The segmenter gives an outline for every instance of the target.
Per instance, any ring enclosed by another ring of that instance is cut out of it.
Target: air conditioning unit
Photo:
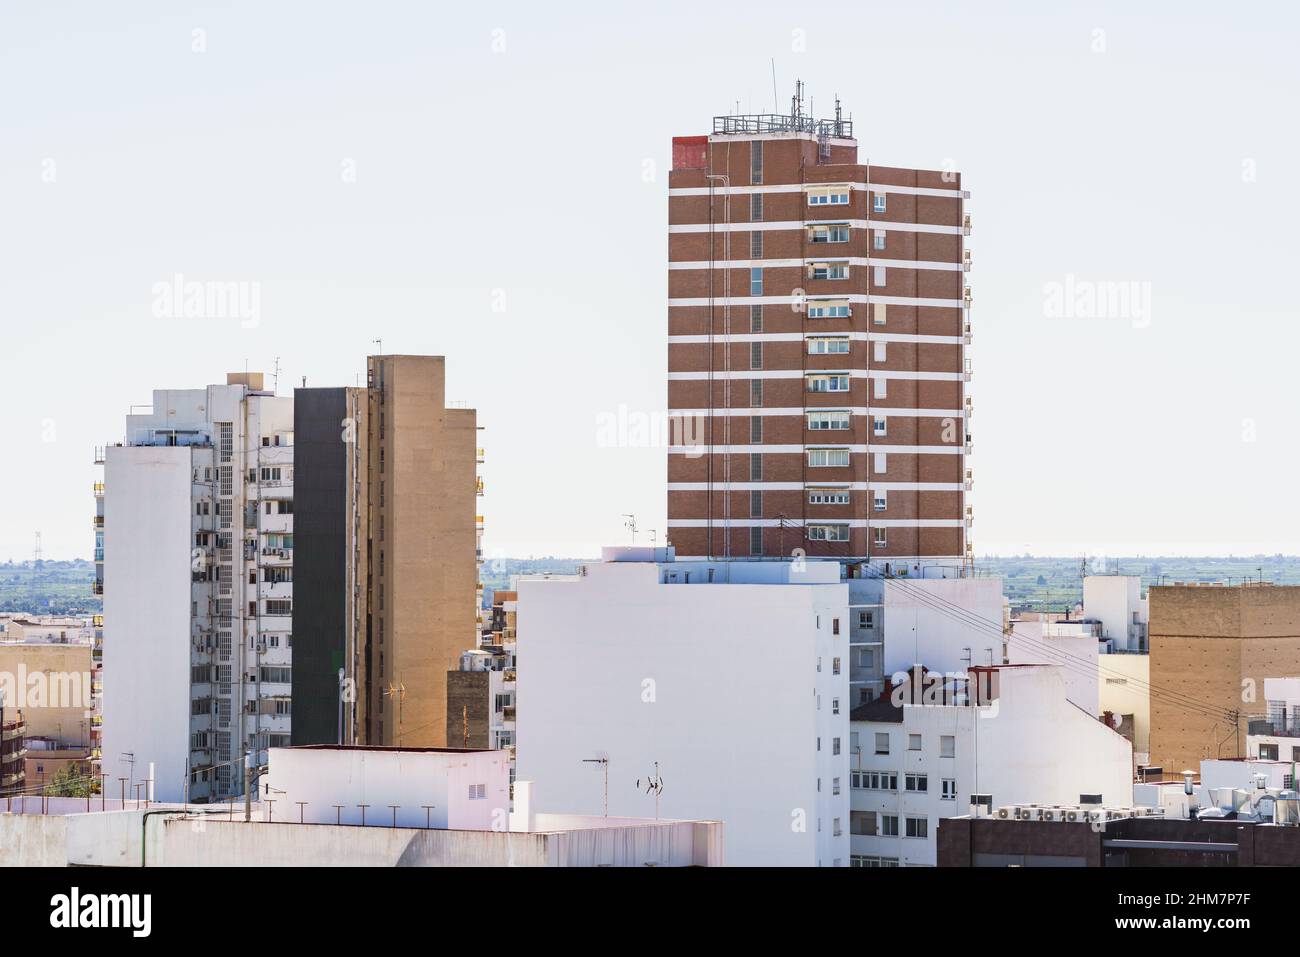
[[[1059,812],[1054,808],[1038,808],[1036,816],[1038,821],[1051,822],[1058,819]]]
[[[1028,820],[1032,819],[1034,809],[1031,807],[1026,807],[1016,806],[1014,809],[1014,819],[1019,820]]]
[[[1085,813],[1077,810],[1069,810],[1064,812],[1063,820],[1068,823],[1076,823],[1080,821],[1082,815]]]
[[[996,818],[1002,820],[1013,819],[1019,819],[1019,809],[1009,806],[1005,806],[997,809],[995,813]]]

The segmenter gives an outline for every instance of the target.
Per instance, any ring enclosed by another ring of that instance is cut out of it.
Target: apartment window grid
[[[749,549],[751,555],[759,555],[763,554],[763,531],[761,527],[750,527],[749,534]]]
[[[762,455],[759,453],[750,453],[750,481],[760,481],[762,478]]]
[[[761,370],[763,367],[763,342],[752,342],[750,345],[750,368],[753,370]]]
[[[752,379],[750,382],[750,403],[751,407],[758,408],[763,405],[763,380],[759,379]]]
[[[761,518],[763,514],[763,504],[762,500],[763,494],[761,490],[752,490],[750,493],[750,516],[754,518]]]
[[[750,232],[750,259],[757,260],[763,258],[763,239],[764,235],[762,231],[755,230]]]
[[[763,293],[763,271],[761,267],[753,267],[750,271],[750,296],[761,296]]]
[[[763,151],[763,140],[754,140],[750,142],[750,147],[751,185],[761,185],[763,182],[763,162],[764,158]]]
[[[227,463],[232,461],[233,451],[233,423],[227,422],[218,422],[219,462]]]
[[[761,443],[763,436],[763,416],[750,416],[750,441],[753,443]]]

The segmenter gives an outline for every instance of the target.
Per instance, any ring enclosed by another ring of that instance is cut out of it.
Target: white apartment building
[[[1083,584],[1083,616],[1101,623],[1100,636],[1109,643],[1108,652],[1146,653],[1148,646],[1149,600],[1141,597],[1141,580],[1139,576],[1105,575],[1085,576]]]
[[[971,813],[972,795],[990,795],[993,807],[1021,803],[1077,805],[1083,795],[1101,795],[1100,804],[1125,807],[1133,803],[1130,742],[1068,700],[1061,668],[1044,665],[977,667],[962,675],[928,672],[920,683],[911,678],[887,695],[854,709],[850,718],[851,866],[935,866],[938,820]]]
[[[147,781],[155,801],[221,801],[241,794],[245,750],[264,764],[267,748],[289,744],[290,712],[293,521],[293,400],[264,390],[261,374],[230,374],[225,384],[185,390],[155,390],[151,411],[127,415],[125,440],[104,450],[103,516],[104,674],[104,768],[106,792],[134,797],[134,785]]]
[[[1007,662],[1011,664],[1044,664],[1059,665],[1066,685],[1068,699],[1093,716],[1101,714],[1098,661],[1101,648],[1100,623],[1092,620],[1037,620],[1012,621],[1012,630],[1007,643]]]
[[[907,672],[918,660],[939,671],[963,671],[973,665],[1002,664],[1005,659],[1005,618],[1001,578],[956,577],[953,569],[937,565],[914,565],[891,568],[890,575],[905,569],[906,574],[886,579],[879,570],[864,565],[861,577],[847,579],[850,598],[850,699],[854,707],[877,697],[894,674]]]
[[[724,822],[728,865],[848,866],[849,851],[849,594],[837,562],[760,562],[676,561],[672,548],[606,549],[602,561],[584,565],[579,576],[518,581],[518,697],[517,762],[519,779],[539,782],[538,810],[629,816],[718,820]]]

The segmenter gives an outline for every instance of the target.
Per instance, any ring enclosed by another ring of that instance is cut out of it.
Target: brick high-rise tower
[[[970,342],[966,198],[958,173],[883,167],[861,162],[849,119],[818,120],[805,116],[797,93],[789,115],[719,116],[710,136],[674,137],[669,196],[669,411],[677,425],[668,461],[668,534],[679,556],[778,558],[795,553],[877,562],[964,562],[968,557],[970,450],[967,346]]]

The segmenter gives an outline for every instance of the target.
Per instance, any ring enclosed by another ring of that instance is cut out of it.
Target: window
[[[841,737],[834,737],[832,741],[832,755],[838,755],[841,753]],[[839,659],[835,659],[836,668],[838,669],[838,666]],[[838,675],[838,670],[834,671]]]
[[[854,835],[873,836],[877,835],[877,816],[875,812],[850,811],[850,833]]]
[[[887,285],[887,278],[886,268],[882,266],[876,266],[873,270],[873,285],[882,287]]]
[[[763,218],[763,197],[761,193],[752,193],[750,196],[750,218],[751,222],[760,222]]]
[[[880,832],[882,836],[898,837],[898,819],[897,815],[889,814],[882,814],[880,817]]]
[[[875,755],[888,755],[890,752],[889,733],[885,732],[877,732],[875,735]]]
[[[877,325],[885,325],[887,317],[886,303],[872,303],[873,323]]]
[[[1258,758],[1261,760],[1278,760],[1278,745],[1274,744],[1265,744],[1261,743],[1258,747]]]
[[[845,467],[849,465],[849,449],[809,449],[808,454],[808,467]]]
[[[846,411],[819,411],[807,413],[807,426],[809,430],[847,430],[850,426],[850,413]]]
[[[823,188],[808,193],[808,202],[809,206],[830,205],[849,205],[849,190],[847,186],[839,186],[841,187]]]
[[[750,399],[751,407],[757,408],[762,406],[763,400],[763,380],[759,379],[750,380]]]
[[[826,243],[847,243],[849,239],[849,233],[850,227],[846,224],[814,224],[809,231],[809,239],[811,243],[821,244]]]
[[[838,262],[824,263],[814,263],[809,266],[809,279],[843,280],[849,278],[849,264],[845,262]]]
[[[472,784],[468,786],[468,800],[484,800],[486,797],[486,784]]]
[[[832,714],[837,716],[840,712],[840,703],[839,698],[832,698]],[[838,779],[836,779],[836,792],[838,795]]]
[[[762,490],[751,490],[750,495],[750,517],[757,518],[761,518],[763,513],[762,508]]]
[[[751,555],[761,555],[763,552],[763,531],[761,527],[751,527],[749,534],[749,546]]]
[[[867,790],[897,791],[897,772],[883,771],[864,771],[860,770],[852,772],[851,780],[853,788]]]
[[[886,349],[888,344],[882,340],[878,340],[873,343],[873,362],[880,363],[885,363],[887,360]]]
[[[909,751],[922,751],[922,734],[909,734]]]
[[[750,294],[754,296],[762,295],[763,291],[763,270],[759,267],[755,267],[750,269]]]
[[[750,318],[751,332],[757,333],[763,331],[763,322],[762,305],[751,305],[750,310]]]
[[[762,457],[760,453],[750,453],[750,481],[758,481],[762,479]]]
[[[940,757],[947,758],[951,758],[955,757],[955,736],[951,735],[941,735],[940,740]]]
[[[813,300],[807,304],[807,314],[809,318],[849,318],[851,314],[851,305],[847,303],[820,301]]]
[[[808,391],[813,393],[824,392],[849,392],[849,374],[843,374],[815,375],[808,377]]]
[[[837,817],[833,819],[833,836],[840,837],[842,833],[841,824],[841,819]]]
[[[877,474],[885,474],[887,470],[887,458],[886,453],[880,452],[873,453],[873,471]]]
[[[885,436],[887,433],[887,418],[882,416],[875,416],[873,419],[873,434],[877,436]]]
[[[873,212],[878,213],[884,213],[886,210],[886,195],[883,193],[873,193]]]
[[[913,793],[926,793],[928,790],[928,775],[919,773],[910,773],[905,775],[904,785],[905,791]]]
[[[755,370],[762,369],[763,365],[763,342],[752,342],[750,345],[750,367]]]
[[[758,185],[763,183],[763,140],[754,140],[750,142],[751,178],[751,184]]]
[[[873,388],[873,398],[887,398],[887,379],[877,376],[872,378]]]
[[[849,541],[849,526],[844,524],[809,524],[807,528],[807,537],[811,541],[845,542]]]
[[[755,260],[763,258],[763,232],[755,230],[750,232],[750,258]]]
[[[842,489],[810,489],[808,493],[808,505],[850,505],[850,494],[848,490]]]
[[[836,617],[832,619],[832,635],[840,635],[840,619]]]
[[[873,491],[873,508],[877,511],[883,511],[887,509],[887,491],[878,489]]]
[[[850,350],[850,339],[846,336],[841,337],[810,337],[807,341],[809,355],[838,354],[848,354]]]
[[[887,547],[887,536],[885,528],[876,528],[874,531],[874,545],[877,547]]]
[[[942,787],[941,799],[946,800],[956,800],[956,783],[955,779],[946,779],[941,779],[941,789]]]
[[[872,628],[874,624],[874,613],[870,611],[859,611],[858,616],[858,624],[859,628]]]
[[[292,614],[292,600],[288,599],[268,599],[266,602],[266,615],[280,615],[287,616]]]
[[[873,234],[873,248],[877,251],[882,251],[886,249],[886,232],[881,230],[876,230]]]
[[[924,817],[914,817],[910,816],[906,818],[906,829],[905,833],[907,838],[919,838],[923,839],[928,837],[928,818]]]
[[[753,443],[761,443],[763,431],[763,420],[762,416],[754,415],[750,417],[750,441]]]
[[[835,656],[832,660],[832,673],[838,676],[841,672],[841,659]],[[836,749],[835,753],[838,754],[839,739],[836,737],[835,742]]]

